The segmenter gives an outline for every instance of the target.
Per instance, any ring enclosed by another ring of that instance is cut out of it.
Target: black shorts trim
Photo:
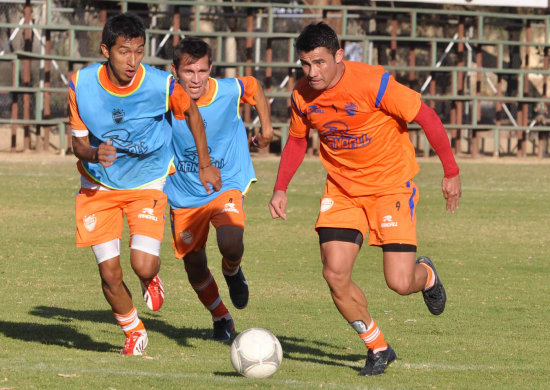
[[[382,248],[383,252],[416,252],[417,250],[417,246],[408,244],[384,244],[386,245],[382,245]]]
[[[322,244],[326,242],[333,241],[338,241],[349,242],[354,243],[360,246],[362,245],[363,239],[361,232],[355,229],[341,228],[337,228],[321,227],[317,229],[319,237],[319,243]]]

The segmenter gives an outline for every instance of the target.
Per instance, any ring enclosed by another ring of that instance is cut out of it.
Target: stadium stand
[[[455,154],[547,158],[550,126],[548,93],[550,18],[545,9],[519,8],[488,8],[395,2],[377,2],[373,5],[363,1],[290,1],[280,2],[156,1],[11,0],[0,3],[0,138],[8,140],[0,151],[38,150],[64,154],[70,150],[67,122],[66,85],[71,73],[83,66],[101,60],[99,53],[100,32],[107,17],[115,13],[129,11],[138,13],[148,24],[146,63],[168,70],[173,47],[185,34],[206,38],[214,49],[214,75],[223,77],[253,75],[262,81],[272,105],[275,138],[270,148],[271,153],[280,151],[286,139],[290,92],[301,72],[293,46],[297,34],[306,24],[324,20],[338,32],[348,59],[383,65],[401,82],[422,93],[424,101],[436,109],[448,131]],[[410,133],[419,155],[433,155],[423,134],[412,125]],[[243,115],[250,137],[256,132],[259,124],[252,109],[245,105]],[[309,153],[316,153],[318,142],[313,133]]]

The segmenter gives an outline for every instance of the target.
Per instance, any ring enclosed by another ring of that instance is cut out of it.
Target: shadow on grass
[[[7,337],[24,341],[40,343],[48,345],[56,345],[68,348],[73,348],[92,351],[107,352],[117,351],[121,348],[108,343],[95,342],[89,336],[79,332],[67,325],[50,325],[22,322],[16,322],[0,321],[0,333],[2,333]]]
[[[63,323],[70,322],[74,320],[107,323],[117,327],[116,322],[111,311],[83,310],[76,310],[58,307],[38,306],[30,310],[30,314],[44,318],[54,319]],[[168,338],[175,340],[180,346],[189,346],[189,339],[199,339],[208,340],[213,329],[195,328],[179,328],[171,325],[162,320],[155,318],[160,316],[154,313],[144,313],[139,315],[143,321],[145,326],[148,331],[157,332],[162,334]]]
[[[293,337],[283,336],[277,336],[282,346],[284,359],[287,359],[334,366],[351,367],[357,361],[366,358],[366,349],[364,355],[360,355],[347,353],[334,353],[327,351],[337,349],[342,347],[318,341],[312,342],[309,340]],[[357,368],[353,366],[354,370]]]
[[[76,310],[64,308],[43,306],[38,306],[29,311],[32,315],[44,318],[53,319],[63,324],[57,325],[45,325],[18,323],[0,323],[0,332],[4,333],[9,337],[46,344],[54,344],[89,350],[109,351],[118,350],[120,346],[116,347],[105,343],[95,343],[89,336],[79,333],[65,323],[71,323],[75,320],[105,323],[116,325],[111,311],[105,310]],[[332,350],[339,350],[339,346],[333,344],[280,335],[278,337],[283,349],[284,359],[336,366],[351,367],[353,363],[364,358],[366,354],[362,355],[330,352]],[[157,313],[145,313],[140,315],[148,331],[157,332],[173,340],[183,347],[190,346],[189,339],[210,340],[212,328],[182,328],[173,326],[160,319]],[[39,336],[33,336],[36,332]]]
[[[228,371],[222,372],[220,371],[216,371],[212,373],[216,376],[231,377],[241,377],[243,376],[235,371]]]
[[[366,355],[346,354],[338,354],[327,352],[327,349],[332,349],[337,348],[337,346],[322,342],[312,342],[309,340],[293,337],[281,336],[277,336],[281,344],[283,351],[283,360],[292,360],[317,364],[344,367],[357,371],[355,363],[357,360],[364,359]],[[217,371],[212,373],[217,376],[228,377],[241,377],[241,375],[234,371]]]

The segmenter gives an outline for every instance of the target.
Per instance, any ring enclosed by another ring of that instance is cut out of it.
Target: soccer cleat
[[[164,290],[162,281],[158,275],[158,274],[148,283],[141,281],[141,283],[144,300],[150,310],[155,311],[159,310],[163,304],[164,298]]]
[[[122,350],[121,349],[121,354],[126,355],[142,355],[142,353],[148,345],[148,337],[146,331],[138,331],[128,334],[127,336],[125,344]]]
[[[394,361],[397,357],[395,352],[389,344],[388,345],[387,349],[379,352],[375,353],[370,349],[368,350],[367,357],[365,365],[358,374],[361,376],[371,376],[378,375],[384,373],[386,367]]]
[[[417,259],[417,263],[423,263],[429,266],[433,270],[435,277],[435,281],[434,285],[430,288],[422,291],[423,297],[426,305],[431,313],[435,315],[440,315],[444,311],[446,302],[446,295],[445,290],[438,276],[437,272],[433,263],[428,257],[422,256]]]
[[[242,309],[246,307],[248,303],[249,297],[249,291],[247,282],[242,271],[241,266],[235,275],[229,276],[224,274],[225,279],[227,283],[229,290],[229,294],[232,302],[234,306],[238,309]]]
[[[227,343],[231,341],[231,336],[235,330],[234,323],[233,319],[228,319],[222,318],[222,320],[214,321],[213,326],[213,332],[212,339],[216,341]]]

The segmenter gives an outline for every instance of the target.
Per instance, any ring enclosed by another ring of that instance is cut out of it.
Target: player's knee
[[[387,284],[390,289],[401,295],[408,295],[415,291],[412,290],[412,280],[409,278],[403,277],[399,277],[401,278],[395,278],[387,280]]]
[[[236,262],[240,261],[244,252],[244,245],[242,242],[238,242],[220,241],[219,244],[219,248],[220,252],[224,258],[230,262]]]
[[[239,262],[244,252],[243,235],[243,231],[240,227],[227,225],[228,226],[220,226],[217,230],[217,241],[219,250],[223,257],[230,262]]]
[[[325,280],[331,289],[332,290],[337,290],[348,284],[350,281],[349,275],[346,273],[337,272],[333,269],[329,267],[325,266],[323,269],[323,276]]]
[[[204,249],[202,249],[197,252],[193,252],[186,255],[183,260],[185,269],[188,276],[189,281],[193,283],[201,283],[210,272],[207,265],[207,261]]]
[[[160,266],[160,258],[152,258],[148,260],[143,260],[132,264],[132,268],[136,274],[139,278],[147,280],[147,279],[151,279],[156,276],[159,270]]]
[[[132,235],[131,254],[131,266],[135,273],[142,279],[151,279],[158,273],[160,266],[160,241],[146,236],[138,235]]]
[[[408,295],[415,292],[414,285],[414,279],[415,281],[413,270],[405,266],[396,269],[392,267],[390,271],[386,275],[386,283],[390,289],[401,295]],[[415,245],[395,243],[393,244],[386,244],[381,247],[384,253],[384,262],[389,261],[394,264],[408,264],[408,262],[414,262],[415,253],[417,249]]]
[[[106,266],[100,268],[100,274],[103,284],[108,287],[112,288],[122,284],[123,276],[122,269],[119,267],[104,267]]]

